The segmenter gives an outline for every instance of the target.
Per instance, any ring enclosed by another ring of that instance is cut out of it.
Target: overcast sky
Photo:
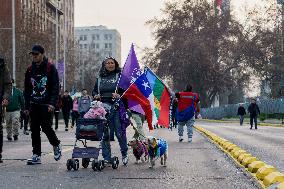
[[[146,21],[156,16],[160,15],[160,10],[163,6],[165,0],[75,0],[75,26],[81,26],[104,25],[111,29],[117,29],[121,35],[122,43],[122,64],[124,64],[127,55],[130,48],[132,42],[140,48],[143,48],[147,46],[153,46],[154,42],[151,36],[150,28],[144,24]],[[138,54],[140,49],[137,49]]]
[[[145,25],[145,22],[157,16],[161,15],[160,9],[164,7],[165,0],[75,0],[75,26],[81,26],[104,25],[111,29],[116,29],[120,32],[122,40],[122,63],[123,65],[128,53],[131,43],[135,43],[138,56],[140,56],[138,47],[141,48],[148,47],[152,47],[154,43],[153,39],[151,35],[151,29]],[[252,8],[256,3],[259,4],[264,1],[260,0],[232,0],[231,3],[233,9],[238,11]],[[240,18],[241,18],[243,14],[239,14]]]

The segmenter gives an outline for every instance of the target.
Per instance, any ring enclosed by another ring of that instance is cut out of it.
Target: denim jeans
[[[182,122],[178,122],[178,134],[179,136],[183,136],[184,128],[184,126],[187,126],[187,132],[188,138],[192,138],[193,134],[193,126],[195,122],[195,117],[193,117],[193,118],[187,121]]]
[[[123,133],[120,122],[119,114],[119,110],[115,110],[113,107],[110,111],[109,122],[113,127],[114,128],[114,132],[118,140],[122,157],[125,157],[127,154],[128,148],[127,144],[127,140],[126,135],[123,135],[124,131]],[[110,139],[110,135],[109,130],[105,130],[104,134],[103,139],[101,142],[102,150],[102,154],[104,159],[109,161],[111,158],[111,152]]]
[[[243,125],[244,117],[244,115],[239,115],[240,121],[240,125]]]
[[[250,124],[252,129],[253,125],[253,121],[255,124],[255,129],[257,129],[257,116],[250,115]]]

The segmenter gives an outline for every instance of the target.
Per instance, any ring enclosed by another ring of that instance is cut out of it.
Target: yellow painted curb
[[[284,182],[282,182],[280,183],[276,186],[276,189],[284,189]]]
[[[252,162],[250,165],[249,163],[248,170],[250,172],[255,173],[259,170],[258,169],[266,165],[264,162],[260,161],[256,161]]]
[[[230,153],[232,156],[236,151],[241,150],[239,147],[235,147]]]
[[[264,178],[263,182],[266,187],[267,187],[275,183],[280,182],[278,183],[284,182],[284,174],[279,172],[273,172],[269,174]]]
[[[230,152],[235,148],[238,146],[234,144],[228,147],[228,152]]]
[[[276,168],[270,165],[266,165],[258,169],[258,171],[256,173],[256,177],[261,180],[265,179],[263,178],[265,177],[269,174],[273,172],[276,172],[277,171]]]
[[[238,160],[241,164],[243,160],[248,157],[252,157],[252,155],[248,153],[245,153],[241,154],[238,158]]]
[[[240,149],[242,150],[235,151],[234,155],[232,156],[236,159],[238,159],[238,158],[241,154],[245,154],[246,152],[247,151]]]
[[[259,160],[255,157],[249,157],[245,158],[242,162],[242,165],[247,168],[249,165],[250,164],[255,161],[257,161]]]

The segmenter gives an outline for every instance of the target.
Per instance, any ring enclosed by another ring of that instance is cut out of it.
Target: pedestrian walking
[[[6,121],[6,125],[7,137],[8,141],[12,141],[12,135],[14,140],[15,141],[19,140],[18,139],[20,123],[20,110],[24,110],[24,101],[23,94],[14,84],[14,79],[12,79],[11,82],[13,86],[12,89],[11,95],[9,99],[9,103],[7,107],[6,108],[6,116],[5,114]]]
[[[175,94],[177,101],[177,106],[176,119],[178,123],[178,129],[179,141],[182,142],[183,138],[184,126],[188,127],[187,128],[188,142],[192,142],[193,131],[193,127],[195,122],[195,117],[199,117],[197,115],[199,114],[200,110],[200,103],[199,98],[197,93],[193,93],[192,91],[192,87],[189,83],[183,92],[179,92]]]
[[[51,63],[45,55],[45,51],[43,47],[39,45],[35,45],[30,53],[33,60],[31,65],[27,69],[25,76],[25,90],[24,88],[25,106],[26,112],[29,112],[30,118],[31,135],[33,151],[32,159],[28,159],[27,164],[41,164],[41,135],[40,131],[44,132],[48,138],[49,142],[53,147],[54,154],[54,158],[57,162],[61,157],[61,148],[60,141],[57,137],[52,127],[52,116],[54,112],[55,107],[59,97],[59,79],[57,70],[54,64]]]
[[[72,109],[73,103],[71,96],[69,94],[68,90],[65,90],[64,94],[61,98],[62,106],[62,113],[65,124],[65,131],[68,131],[69,120],[70,118],[70,113]]]
[[[82,93],[82,96],[79,98],[78,103],[78,110],[80,114],[80,117],[83,118],[86,113],[87,113],[90,108],[92,100],[92,98],[88,95],[88,91],[85,89],[83,89],[81,93]]]
[[[2,107],[4,107],[8,105],[12,89],[10,72],[9,71],[8,67],[3,58],[0,58],[0,117],[2,118],[2,114],[3,110]],[[2,157],[3,139],[3,129],[2,120],[0,122],[0,163],[3,163]]]
[[[56,104],[54,112],[55,127],[56,132],[58,129],[59,115],[59,113],[61,109],[62,105],[61,98],[59,98]],[[53,118],[52,119],[53,121]]]
[[[238,108],[237,115],[239,116],[240,122],[241,127],[243,124],[245,114],[246,116],[246,112],[245,108],[244,108],[242,103],[240,103]]]
[[[248,108],[248,112],[250,113],[250,129],[254,128],[253,127],[253,121],[255,124],[255,129],[257,129],[257,118],[260,113],[260,110],[257,104],[256,105],[256,100],[257,99],[253,98],[251,99],[251,103]]]
[[[24,112],[26,111],[22,110],[20,112],[20,129],[23,129],[23,134],[28,135],[29,135],[28,129],[29,119],[29,115]]]
[[[125,132],[127,128],[122,125],[120,114],[120,110],[125,107],[127,107],[126,102],[118,104],[117,100],[124,91],[121,89],[116,90],[117,83],[120,76],[121,70],[118,61],[111,57],[107,57],[103,62],[93,90],[92,94],[94,97],[94,99],[100,99],[103,103],[107,104],[111,107],[109,116],[110,122],[110,132],[109,136],[104,136],[102,143],[102,153],[105,160],[109,161],[111,157],[111,151],[110,140],[114,142],[114,133],[118,140],[122,157],[122,161],[125,166],[128,162],[128,156],[127,152],[128,152],[127,140]]]
[[[131,111],[131,116],[135,122],[136,123],[136,127],[137,131],[139,134],[139,135],[136,139],[140,140],[144,140],[145,138],[145,134],[143,128],[143,124],[145,120],[145,116],[143,114],[133,111]]]
[[[75,96],[73,102],[73,107],[71,115],[72,119],[72,123],[71,127],[72,129],[80,116],[78,106],[79,106],[78,103],[78,97]]]

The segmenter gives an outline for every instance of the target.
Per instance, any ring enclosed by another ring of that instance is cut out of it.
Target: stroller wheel
[[[92,169],[95,171],[97,171],[97,164],[98,164],[97,160],[93,160],[92,163]]]
[[[85,168],[87,168],[89,164],[90,160],[89,158],[83,158],[82,161],[82,166]]]
[[[119,164],[119,160],[118,157],[114,156],[112,159],[112,167],[113,169],[117,169]]]
[[[70,159],[68,159],[66,163],[67,169],[68,170],[70,171],[72,168],[72,160]]]
[[[100,160],[97,164],[97,169],[98,171],[102,171],[102,170],[104,167],[103,163],[104,165],[103,161]]]
[[[79,168],[79,160],[77,159],[73,159],[72,162],[72,167],[76,172]]]

